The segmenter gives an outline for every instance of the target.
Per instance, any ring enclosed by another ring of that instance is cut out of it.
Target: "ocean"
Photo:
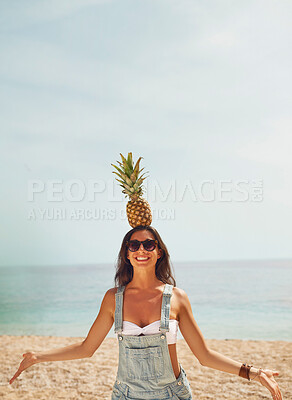
[[[261,260],[259,261],[236,261],[173,263],[177,286],[185,290],[189,298],[195,319],[205,338],[216,339],[292,340],[292,260]],[[98,313],[102,298],[107,289],[114,286],[115,265],[102,264],[96,265],[33,267],[0,267],[0,335],[40,335],[82,337],[86,336]],[[114,336],[113,327],[107,336]]]

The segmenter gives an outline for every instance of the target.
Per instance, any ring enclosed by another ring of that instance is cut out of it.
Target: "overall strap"
[[[170,306],[170,302],[172,293],[173,285],[167,284],[165,284],[162,301],[161,312],[160,328],[158,329],[162,332],[168,332],[169,330],[169,326]]]
[[[117,333],[121,333],[123,328],[123,294],[125,287],[126,286],[119,286],[115,295],[115,313],[114,328],[114,332]]]

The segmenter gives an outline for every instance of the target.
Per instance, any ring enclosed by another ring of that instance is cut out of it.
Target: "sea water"
[[[205,338],[222,339],[234,339],[292,340],[292,334],[292,289],[292,260],[265,261],[244,261],[173,263],[177,286],[186,291],[190,301],[194,317]],[[88,332],[98,313],[102,299],[107,289],[114,286],[115,266],[107,264],[95,265],[35,267],[0,267],[0,334],[15,335],[41,335],[86,337]],[[112,328],[108,336],[115,336]]]

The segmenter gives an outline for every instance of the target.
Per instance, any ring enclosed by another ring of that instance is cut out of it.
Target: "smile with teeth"
[[[149,259],[149,257],[136,257],[136,260],[139,261],[145,261]]]

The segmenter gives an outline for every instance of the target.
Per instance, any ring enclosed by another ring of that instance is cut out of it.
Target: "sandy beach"
[[[22,358],[22,354],[27,351],[42,351],[65,346],[75,343],[84,339],[73,337],[33,336],[5,336],[0,336],[1,358],[0,398],[7,400],[53,400],[82,399],[91,400],[110,399],[112,386],[116,376],[118,361],[118,344],[115,338],[106,338],[92,358],[68,361],[44,363],[38,364],[27,370],[10,386],[8,382],[15,372]],[[181,339],[177,343],[179,359],[186,371],[192,390],[194,399],[214,400],[227,399],[271,399],[270,392],[257,382],[249,382],[237,376],[225,373],[201,366],[190,350],[185,341]],[[292,377],[292,342],[282,341],[228,340],[207,340],[209,347],[240,362],[247,362],[256,366],[280,370],[280,376],[277,378],[285,400],[292,399],[291,387]]]

